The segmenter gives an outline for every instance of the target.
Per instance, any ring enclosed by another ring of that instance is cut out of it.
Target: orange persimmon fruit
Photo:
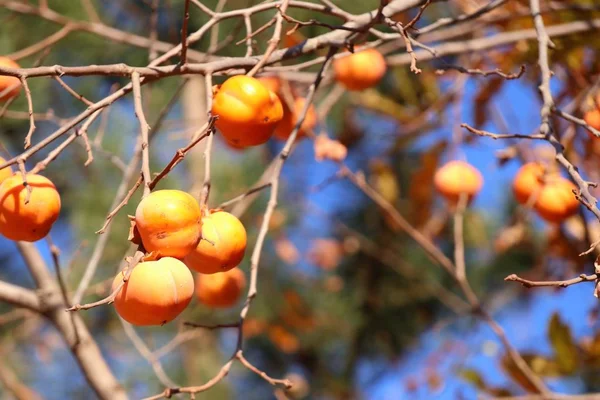
[[[1,170],[0,171],[0,184],[5,180],[13,175],[13,171],[11,167],[7,167]],[[6,161],[4,158],[0,157],[0,164],[4,164]]]
[[[192,274],[182,261],[168,256],[155,261],[142,262],[135,266],[128,279],[115,297],[114,306],[118,314],[126,321],[137,326],[163,325],[175,319],[189,304],[194,294],[194,280]],[[123,280],[126,273],[122,271],[113,279],[112,290],[114,291]]]
[[[481,174],[478,170],[468,163],[463,161],[456,160],[449,162],[436,171],[434,178],[434,185],[436,188],[449,203],[453,204],[457,203],[462,193],[467,194],[469,203],[479,192],[483,185],[483,178]]]
[[[350,55],[336,59],[333,64],[336,80],[348,89],[356,91],[363,90],[374,86],[378,84],[385,74],[387,69],[385,59],[379,51],[371,48],[372,49],[358,50]]]
[[[214,85],[213,90],[213,97],[212,114],[218,117],[215,125],[228,142],[239,147],[246,147],[255,146],[265,143],[271,137],[276,126],[283,117],[283,108],[279,97],[262,84],[258,79],[243,75],[238,75],[230,78],[221,85]]]
[[[201,222],[202,215],[200,207],[196,199],[186,192],[175,190],[159,190],[151,193],[138,204],[135,215],[135,228],[139,234],[144,248],[149,252],[155,252],[158,257],[169,257],[182,258],[195,249],[200,240],[202,227]]]
[[[229,270],[239,265],[243,258],[245,253],[247,242],[247,236],[246,231],[242,223],[233,215],[224,211],[216,211],[208,214],[202,220],[202,238],[195,249],[186,256],[184,261],[189,268],[197,272],[205,274],[212,274]]]
[[[290,110],[284,103],[284,114],[283,118],[276,128],[274,134],[277,139],[285,140],[289,137],[299,118],[306,104],[306,99],[300,97],[295,99],[293,110]],[[311,104],[308,109],[304,120],[301,125],[297,135],[298,138],[305,136],[306,132],[313,129],[317,123],[317,114],[313,105]]]
[[[281,88],[281,83],[280,79],[276,76],[264,76],[256,78],[266,87],[266,88],[272,92],[277,94]]]
[[[576,198],[574,192],[577,188],[572,182],[562,177],[558,177],[544,184],[538,195],[534,208],[541,218],[549,222],[560,223],[578,212],[579,202]]]
[[[219,308],[227,308],[236,304],[239,299],[246,284],[246,279],[243,272],[238,268],[234,268],[230,270],[213,274],[197,274],[196,285],[196,295],[199,301],[208,307]]]
[[[590,109],[584,113],[584,120],[588,125],[597,130],[600,130],[600,109]],[[595,136],[590,133],[590,136],[595,137]]]
[[[18,95],[21,89],[21,82],[19,78],[12,76],[4,75],[0,75],[0,101],[5,101],[10,99]],[[17,68],[21,67],[14,61],[4,56],[0,56],[0,67]]]
[[[46,236],[59,216],[61,205],[60,196],[54,184],[46,177],[35,174],[26,174],[27,185],[32,189],[27,204],[28,189],[23,183],[22,175],[16,174],[5,179],[0,186],[0,233],[11,240],[33,242],[41,239]]]
[[[513,183],[513,192],[518,203],[523,204],[527,203],[533,194],[539,195],[541,189],[544,184],[543,180],[546,169],[542,164],[535,162],[530,162],[525,164],[520,168],[515,176]]]

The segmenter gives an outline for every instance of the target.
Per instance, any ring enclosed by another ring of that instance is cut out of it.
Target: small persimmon
[[[196,296],[200,302],[207,306],[215,308],[227,308],[236,304],[239,299],[246,284],[246,279],[243,272],[238,268],[234,268],[230,270],[213,274],[197,274],[196,285]]]
[[[534,194],[537,196],[543,185],[543,180],[546,169],[542,164],[535,162],[531,162],[524,165],[520,168],[515,176],[513,183],[513,192],[518,203],[523,204],[527,203]]]
[[[21,82],[19,78],[12,76],[4,75],[0,75],[0,101],[5,101],[10,99],[18,95],[21,89]],[[14,61],[6,57],[0,56],[0,67],[17,68],[21,67]]]
[[[0,170],[0,184],[5,180],[11,176],[13,175],[13,171],[11,167],[9,166]],[[4,158],[0,157],[0,164],[4,164],[6,161]]]
[[[282,326],[280,325],[274,325],[269,327],[268,335],[273,344],[278,347],[282,351],[289,354],[297,352],[300,347],[299,341],[297,337]]]
[[[536,202],[534,208],[543,219],[549,222],[560,223],[578,212],[579,202],[576,198],[574,192],[577,188],[572,182],[565,178],[561,177],[551,180],[544,185],[540,191]]]
[[[460,161],[450,161],[439,169],[434,176],[434,186],[450,204],[455,204],[459,201],[461,194],[465,193],[468,197],[469,203],[479,192],[483,185],[483,178],[480,172],[471,165],[466,162]]]
[[[188,267],[198,272],[205,274],[212,274],[229,270],[239,265],[243,258],[245,253],[247,242],[247,236],[245,228],[238,218],[229,213],[222,211],[218,211],[207,214],[202,220],[202,239],[198,244],[196,248],[185,257],[184,261]]]
[[[283,117],[283,108],[279,97],[262,84],[258,79],[243,75],[238,75],[230,78],[221,85],[213,86],[213,97],[212,114],[218,117],[215,124],[225,139],[231,144],[242,147],[256,146],[265,143],[271,137],[276,126]]]
[[[118,314],[126,321],[137,326],[162,325],[175,319],[189,304],[194,294],[194,281],[193,276],[185,264],[176,258],[165,257],[155,261],[148,261],[140,263],[134,267],[128,279],[115,297],[114,306]],[[114,291],[123,280],[126,272],[122,271],[113,279],[112,290]]]
[[[296,98],[294,102],[294,107],[292,111],[285,105],[283,106],[284,110],[284,114],[283,118],[276,128],[274,135],[277,139],[285,140],[289,137],[299,118],[306,104],[306,99],[302,98]],[[308,109],[304,120],[301,125],[297,135],[298,138],[305,136],[306,132],[313,129],[317,123],[317,114],[313,105],[311,104]]]
[[[385,59],[381,53],[375,49],[370,48],[361,51],[357,50],[354,54],[336,59],[333,63],[336,80],[348,89],[357,91],[366,89],[374,86],[378,84],[385,74],[387,68]]]
[[[277,94],[281,88],[281,83],[280,79],[276,76],[264,76],[256,78],[266,87],[266,88],[272,92]]]
[[[139,234],[144,248],[149,252],[155,252],[158,257],[171,257],[182,258],[195,249],[201,237],[201,210],[197,201],[188,193],[177,190],[159,190],[151,193],[138,204],[135,215],[135,228]]]
[[[22,175],[16,174],[5,179],[0,186],[0,233],[11,240],[33,242],[41,239],[48,234],[54,222],[58,219],[61,207],[61,201],[60,196],[54,184],[46,177],[35,174],[26,174],[27,185],[31,188],[31,194],[28,196],[28,188],[24,185]]]
[[[596,109],[591,109],[585,112],[584,115],[584,120],[588,125],[597,130],[600,130],[600,109],[594,108]],[[595,137],[595,136],[590,133],[590,136]]]

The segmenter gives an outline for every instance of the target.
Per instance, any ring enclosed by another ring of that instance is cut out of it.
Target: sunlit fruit
[[[593,128],[597,130],[600,130],[600,109],[595,108],[587,111],[584,114],[584,119],[587,124]]]
[[[18,95],[20,91],[21,87],[21,82],[19,78],[12,76],[0,75],[0,101],[5,101]],[[18,64],[12,60],[6,57],[0,56],[0,67],[15,68],[21,68]]]
[[[534,162],[530,162],[522,166],[518,171],[513,182],[513,190],[516,200],[521,204],[526,204],[534,194],[538,196],[543,184],[544,175],[546,170],[542,164]]]
[[[208,307],[221,308],[226,308],[235,305],[238,301],[246,284],[246,280],[242,271],[238,268],[234,268],[230,270],[213,274],[198,274],[196,281],[196,294],[199,301]]]
[[[271,137],[276,126],[283,117],[283,108],[279,97],[273,92],[268,89],[257,79],[243,75],[238,75],[230,78],[221,85],[213,86],[213,97],[212,114],[218,117],[215,124],[225,139],[231,144],[242,147],[256,146],[265,143]]]
[[[274,325],[269,327],[268,335],[273,344],[277,346],[281,351],[288,354],[297,352],[300,346],[299,340],[296,336],[280,325]]]
[[[387,68],[385,60],[382,54],[378,51],[374,49],[361,50],[357,50],[354,54],[334,60],[334,65],[335,79],[349,90],[361,90],[372,87],[378,84],[385,74]]]
[[[194,294],[194,280],[192,274],[183,262],[175,258],[165,257],[157,261],[146,261],[135,266],[126,282],[116,296],[114,303],[117,313],[126,321],[137,326],[162,325],[175,319],[189,304]],[[114,291],[123,280],[125,275],[123,270],[113,279],[112,290]]]
[[[201,237],[201,211],[198,202],[188,193],[177,190],[160,190],[151,193],[139,203],[135,215],[135,225],[145,249],[149,252],[154,252],[159,257],[171,257],[182,258],[196,248]]]
[[[212,274],[229,270],[239,265],[243,258],[245,253],[247,241],[246,231],[242,223],[236,217],[229,213],[222,211],[218,211],[209,214],[202,219],[202,239],[194,250],[187,255],[184,260],[188,267],[198,272],[205,274]]]
[[[558,223],[563,221],[573,215],[577,213],[579,206],[579,201],[577,200],[573,191],[576,190],[576,186],[569,180],[561,177],[558,177],[546,183],[540,191],[536,202],[534,208],[545,221]]]
[[[289,137],[293,129],[297,123],[306,103],[306,99],[302,98],[295,98],[294,107],[292,111],[284,104],[284,114],[283,118],[276,128],[274,135],[277,139],[285,140]],[[311,104],[308,109],[305,118],[302,123],[296,137],[305,136],[307,132],[315,127],[317,122],[317,115],[314,106]]]
[[[7,167],[1,170],[0,171],[0,183],[1,183],[9,177],[13,175],[13,171],[11,167]],[[0,157],[0,164],[4,164],[6,161],[4,158]]]
[[[280,79],[276,76],[262,76],[264,77],[259,77],[257,78],[266,88],[272,92],[277,94],[281,88],[281,83]]]
[[[33,242],[41,239],[49,233],[54,222],[58,219],[61,207],[61,201],[60,196],[54,184],[46,177],[32,173],[26,176],[27,184],[31,189],[32,194],[28,195],[28,189],[23,183],[23,178],[19,173],[5,179],[0,186],[0,233],[11,240]],[[29,195],[29,202],[26,201]]]
[[[434,184],[436,188],[446,199],[450,204],[456,204],[464,192],[468,197],[469,202],[479,193],[483,185],[483,178],[480,172],[470,164],[462,161],[451,161],[440,168],[434,175]]]

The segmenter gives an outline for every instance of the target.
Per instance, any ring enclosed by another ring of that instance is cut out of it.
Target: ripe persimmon
[[[576,186],[566,178],[561,177],[557,177],[544,185],[540,191],[536,202],[534,208],[545,221],[558,223],[563,221],[578,212],[579,202],[572,191],[576,190]]]
[[[196,199],[186,192],[175,190],[159,190],[151,193],[138,204],[135,215],[135,225],[145,249],[149,252],[155,252],[158,257],[171,257],[182,258],[195,249],[201,237],[201,209]]]
[[[584,115],[584,120],[588,125],[597,130],[600,130],[600,109],[595,108],[597,109],[591,109],[585,112]],[[590,133],[591,138],[592,137],[596,137],[595,136]]]
[[[7,167],[1,170],[0,171],[0,184],[9,177],[13,175],[13,171],[11,167]],[[0,164],[4,164],[6,161],[4,158],[0,157]]]
[[[11,240],[33,242],[41,239],[47,235],[60,214],[61,202],[60,196],[54,184],[46,177],[35,174],[26,174],[27,185],[32,189],[27,204],[28,190],[24,183],[21,175],[15,174],[5,179],[0,186],[0,233]]]
[[[239,265],[243,258],[245,253],[247,242],[247,236],[245,228],[238,218],[229,213],[222,211],[217,211],[209,214],[202,219],[202,238],[195,249],[186,256],[184,261],[188,267],[198,272],[205,274],[212,274],[229,270]]]
[[[530,197],[534,195],[539,196],[539,193],[543,185],[543,180],[546,169],[542,164],[535,162],[531,162],[522,166],[518,171],[513,182],[513,192],[518,203],[523,204],[527,203],[529,201]]]
[[[196,296],[200,302],[207,306],[217,308],[225,308],[230,307],[237,303],[246,284],[246,279],[243,272],[238,268],[234,268],[230,270],[213,274],[197,274],[196,285]]]
[[[283,117],[283,108],[279,97],[263,85],[258,79],[243,75],[238,75],[230,78],[221,85],[214,85],[213,90],[213,97],[212,114],[218,117],[215,124],[225,139],[231,144],[242,147],[256,146],[265,143],[271,137],[276,126]]]
[[[281,82],[277,76],[263,76],[257,78],[266,88],[272,92],[277,94],[281,88]]]
[[[439,192],[444,196],[449,203],[453,204],[457,203],[462,193],[467,194],[469,203],[479,192],[483,185],[483,178],[480,172],[471,165],[466,162],[456,160],[449,162],[436,171],[434,178],[434,185]]]
[[[299,118],[306,103],[306,99],[302,98],[296,98],[294,102],[294,107],[292,111],[285,105],[283,106],[284,110],[284,114],[283,118],[276,128],[274,135],[277,139],[285,140],[289,137]],[[314,106],[311,104],[308,109],[304,120],[301,125],[297,135],[298,139],[307,133],[306,132],[314,128],[317,122],[317,115]]]
[[[18,95],[21,89],[21,82],[19,78],[12,76],[0,75],[0,101],[5,101],[10,99]],[[14,61],[6,57],[0,56],[0,67],[17,68],[21,67]],[[8,91],[5,93],[3,92]]]
[[[363,90],[377,85],[386,73],[387,66],[383,55],[375,49],[357,50],[354,54],[336,59],[333,63],[336,80],[350,90]]]
[[[137,326],[162,325],[175,319],[189,304],[194,294],[194,281],[193,276],[185,264],[176,258],[165,257],[155,261],[148,261],[140,263],[134,267],[128,279],[115,297],[114,304],[117,313],[126,321]],[[126,272],[122,271],[113,279],[112,290],[114,291],[123,280]]]

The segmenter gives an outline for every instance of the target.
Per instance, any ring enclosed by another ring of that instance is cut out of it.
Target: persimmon
[[[469,203],[479,192],[483,185],[483,178],[480,172],[471,165],[466,162],[456,160],[449,162],[440,168],[434,175],[434,186],[450,204],[456,204],[460,197],[464,192],[468,197]]]
[[[195,249],[186,256],[184,261],[188,267],[198,272],[205,274],[212,274],[229,270],[239,265],[243,258],[245,253],[247,242],[247,236],[245,228],[238,218],[229,213],[222,211],[218,211],[207,214],[202,220],[202,238]]]
[[[359,49],[353,54],[335,60],[333,66],[336,80],[348,89],[357,91],[366,89],[377,85],[386,73],[387,66],[383,55],[375,49],[367,49],[359,51]]]
[[[299,118],[306,104],[306,99],[302,98],[296,98],[294,102],[294,107],[292,111],[285,105],[283,106],[284,110],[283,118],[276,128],[274,134],[277,139],[285,140],[289,137]],[[305,136],[306,132],[314,128],[317,123],[317,115],[314,106],[311,104],[308,109],[304,120],[301,125],[297,134],[297,138]]]
[[[13,171],[11,167],[10,166],[0,170],[0,183],[1,183],[9,177],[13,175]],[[0,157],[0,164],[4,164],[6,161],[4,158]]]
[[[138,204],[135,215],[135,226],[145,249],[149,252],[155,252],[158,257],[171,257],[182,258],[195,249],[201,239],[201,210],[197,201],[188,193],[177,190],[159,190],[151,193]]]
[[[277,94],[281,88],[281,83],[280,79],[276,76],[262,76],[264,77],[259,77],[257,78],[266,88],[272,92]]]
[[[18,95],[21,89],[21,82],[19,78],[12,76],[0,75],[0,101],[5,101],[10,99]],[[14,61],[6,57],[0,56],[0,67],[17,68],[21,67]],[[5,93],[3,92],[8,91]]]
[[[213,97],[212,114],[218,117],[215,124],[225,139],[231,144],[242,147],[256,146],[265,143],[271,137],[276,126],[283,117],[283,108],[279,97],[262,84],[258,79],[243,75],[238,75],[230,78],[221,85],[214,85],[213,90]]]
[[[297,352],[300,347],[299,341],[297,337],[282,326],[280,325],[274,325],[269,327],[268,335],[273,344],[277,346],[280,350],[288,354]]]
[[[595,108],[597,109],[592,109],[585,112],[584,115],[584,120],[588,125],[597,130],[600,130],[600,109]],[[592,137],[596,137],[596,136],[590,133],[591,138]]]
[[[5,179],[0,186],[0,233],[11,240],[33,242],[41,239],[46,236],[59,216],[61,205],[60,196],[54,184],[46,177],[35,174],[26,174],[27,185],[32,189],[27,203],[28,189],[23,183],[23,178],[19,173]]]
[[[175,319],[189,304],[194,294],[194,280],[192,274],[183,262],[175,258],[169,257],[164,257],[156,261],[148,261],[140,263],[134,267],[128,279],[115,297],[114,306],[118,314],[126,321],[137,326],[163,325]],[[112,290],[114,291],[123,280],[126,272],[122,271],[113,279]]]
[[[197,274],[196,285],[196,296],[200,302],[207,306],[215,308],[226,308],[235,305],[239,299],[246,284],[246,279],[243,272],[238,268],[234,268],[230,270],[213,274]]]
[[[543,179],[546,169],[542,164],[535,162],[531,162],[522,166],[518,171],[513,182],[513,192],[518,203],[523,204],[527,203],[534,194],[538,195],[543,185]]]
[[[572,191],[576,190],[576,186],[566,178],[558,177],[550,181],[545,184],[540,191],[536,202],[534,208],[543,219],[549,222],[560,223],[578,212],[579,202]]]

